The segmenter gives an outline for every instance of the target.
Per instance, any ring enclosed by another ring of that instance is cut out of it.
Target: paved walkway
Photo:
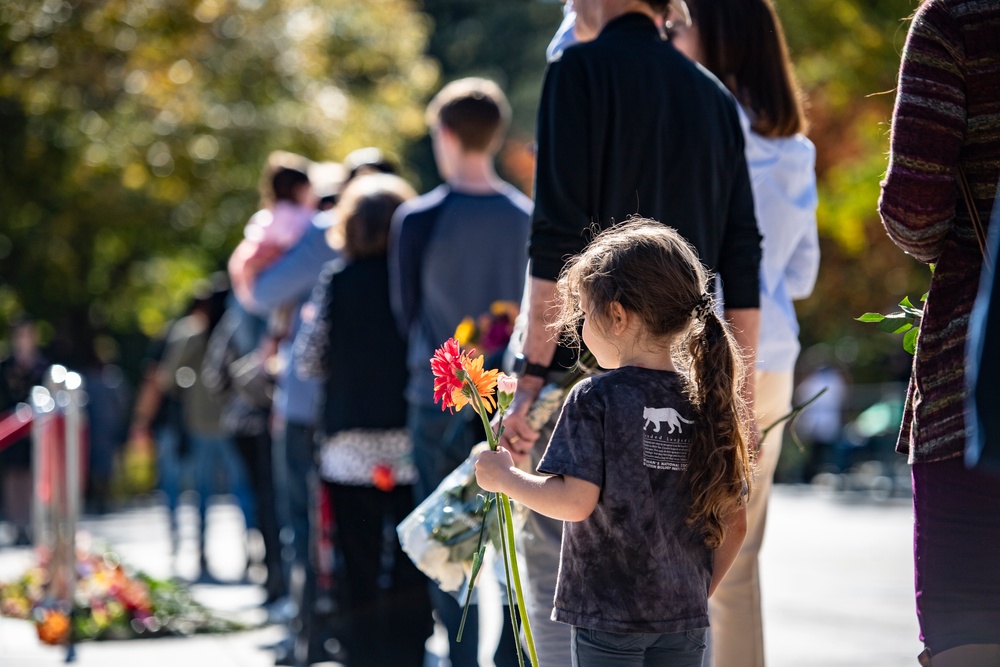
[[[774,495],[762,562],[768,667],[913,667],[920,649],[913,603],[910,547],[911,507],[907,499],[876,503],[863,496],[836,494],[809,487],[778,487]],[[76,665],[87,667],[268,667],[274,663],[268,647],[282,637],[282,629],[271,626],[245,633],[187,638],[85,643],[79,646]],[[144,507],[86,520],[81,525],[96,541],[115,546],[126,562],[143,568],[152,575],[192,577],[197,573],[193,516],[188,508],[182,516],[182,547],[176,562],[170,562],[166,514],[159,507]],[[231,505],[213,505],[210,515],[208,552],[212,573],[226,584],[192,586],[196,596],[207,605],[251,621],[261,621],[262,588],[240,582],[245,556],[238,513]],[[61,649],[40,646],[29,623],[0,617],[0,667],[55,667],[64,663]],[[12,579],[32,560],[27,549],[0,548],[0,580]],[[441,636],[431,639],[432,653],[440,653]],[[498,619],[485,614],[484,623],[495,624]],[[496,632],[484,631],[484,645]]]

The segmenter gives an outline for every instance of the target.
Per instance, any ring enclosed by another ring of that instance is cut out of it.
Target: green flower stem
[[[509,497],[505,494],[499,494],[501,502],[501,509],[505,519],[508,539],[512,545],[509,563],[505,560],[505,569],[509,566],[515,587],[518,609],[525,634],[525,638],[528,648],[530,660],[533,667],[539,667],[529,620],[523,594],[517,561],[516,552],[513,548],[514,540],[512,513]]]
[[[482,565],[485,553],[485,547],[484,540],[486,531],[487,521],[492,504],[491,500],[495,500],[495,494],[487,494],[484,501],[483,517],[477,549],[474,555],[473,566],[467,589],[467,598],[464,605],[462,616],[456,639],[459,643],[462,638],[469,608],[471,603],[472,593]]]
[[[508,600],[508,610],[510,614],[519,666],[524,667],[523,653],[521,649],[518,629],[516,605],[512,587],[510,562],[509,558],[513,553],[514,548],[513,541],[512,523],[507,513],[502,511],[498,513],[498,518],[504,562],[504,568],[506,583],[506,592]],[[507,497],[503,494],[496,494],[501,496],[501,508],[504,507],[503,501]],[[507,527],[511,528],[510,534],[506,531]],[[509,500],[506,506],[509,507]]]
[[[466,377],[465,381],[471,392],[476,411],[480,417],[487,437],[487,441],[490,446],[491,450],[495,451],[498,443],[495,435],[490,427],[487,410],[482,398],[479,393],[477,387]]]
[[[477,413],[481,418],[491,451],[496,451],[499,442],[499,438],[502,433],[504,413],[501,410],[496,433],[490,426],[487,409],[483,400],[474,384],[466,377],[465,381],[471,392]]]
[[[521,584],[514,543],[513,517],[509,497],[505,494],[495,494],[500,500],[498,513],[504,562],[505,575],[508,579],[508,595],[509,603],[516,602],[511,597],[511,588],[509,584],[512,579],[516,600],[517,612],[520,616],[528,648],[532,667],[539,667]],[[462,378],[470,388],[476,410],[482,420],[491,450],[495,451],[497,447],[497,437],[490,428],[487,410],[478,390],[467,376]],[[518,652],[519,664],[523,667],[523,657],[520,649],[515,612],[510,608]],[[498,431],[502,426],[502,415],[498,425]],[[483,523],[488,519],[488,515],[484,513]]]

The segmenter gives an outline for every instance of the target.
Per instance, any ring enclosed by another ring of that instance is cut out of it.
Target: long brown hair
[[[694,432],[686,475],[692,496],[686,524],[700,527],[707,546],[717,548],[725,537],[725,522],[744,500],[744,485],[750,483],[750,465],[745,427],[750,415],[740,392],[743,363],[731,333],[715,313],[707,287],[714,282],[698,258],[696,251],[673,229],[649,219],[637,218],[600,232],[585,250],[566,265],[557,284],[559,312],[554,325],[579,345],[580,297],[586,295],[593,325],[603,328],[609,321],[613,302],[639,317],[643,325],[646,345],[673,339],[675,363],[688,376],[688,396],[698,413],[700,427]]]
[[[759,134],[769,137],[783,137],[806,131],[807,125],[804,114],[802,95],[792,67],[782,27],[771,0],[686,0],[693,23],[697,26],[702,56],[702,64],[724,83],[752,116],[752,129]]]

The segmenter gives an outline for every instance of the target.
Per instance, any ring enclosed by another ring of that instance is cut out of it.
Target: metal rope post
[[[32,431],[33,439],[34,512],[35,544],[40,557],[47,565],[46,595],[56,609],[68,619],[68,627],[62,640],[66,646],[66,663],[76,661],[72,631],[75,593],[77,584],[76,531],[80,510],[83,433],[85,421],[82,411],[87,401],[81,376],[61,366],[53,366],[49,371],[45,385],[32,390],[32,407],[35,414]]]

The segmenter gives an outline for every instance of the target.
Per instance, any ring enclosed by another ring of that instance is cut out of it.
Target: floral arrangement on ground
[[[47,553],[42,552],[39,563],[13,582],[0,584],[0,616],[34,621],[40,641],[47,644],[58,644],[88,640],[147,638],[163,636],[183,636],[199,633],[231,632],[247,629],[246,625],[220,616],[195,600],[190,591],[176,581],[157,579],[122,564],[118,555],[111,551],[96,554],[79,551],[77,555],[77,584],[71,612],[47,594],[49,571]]]

